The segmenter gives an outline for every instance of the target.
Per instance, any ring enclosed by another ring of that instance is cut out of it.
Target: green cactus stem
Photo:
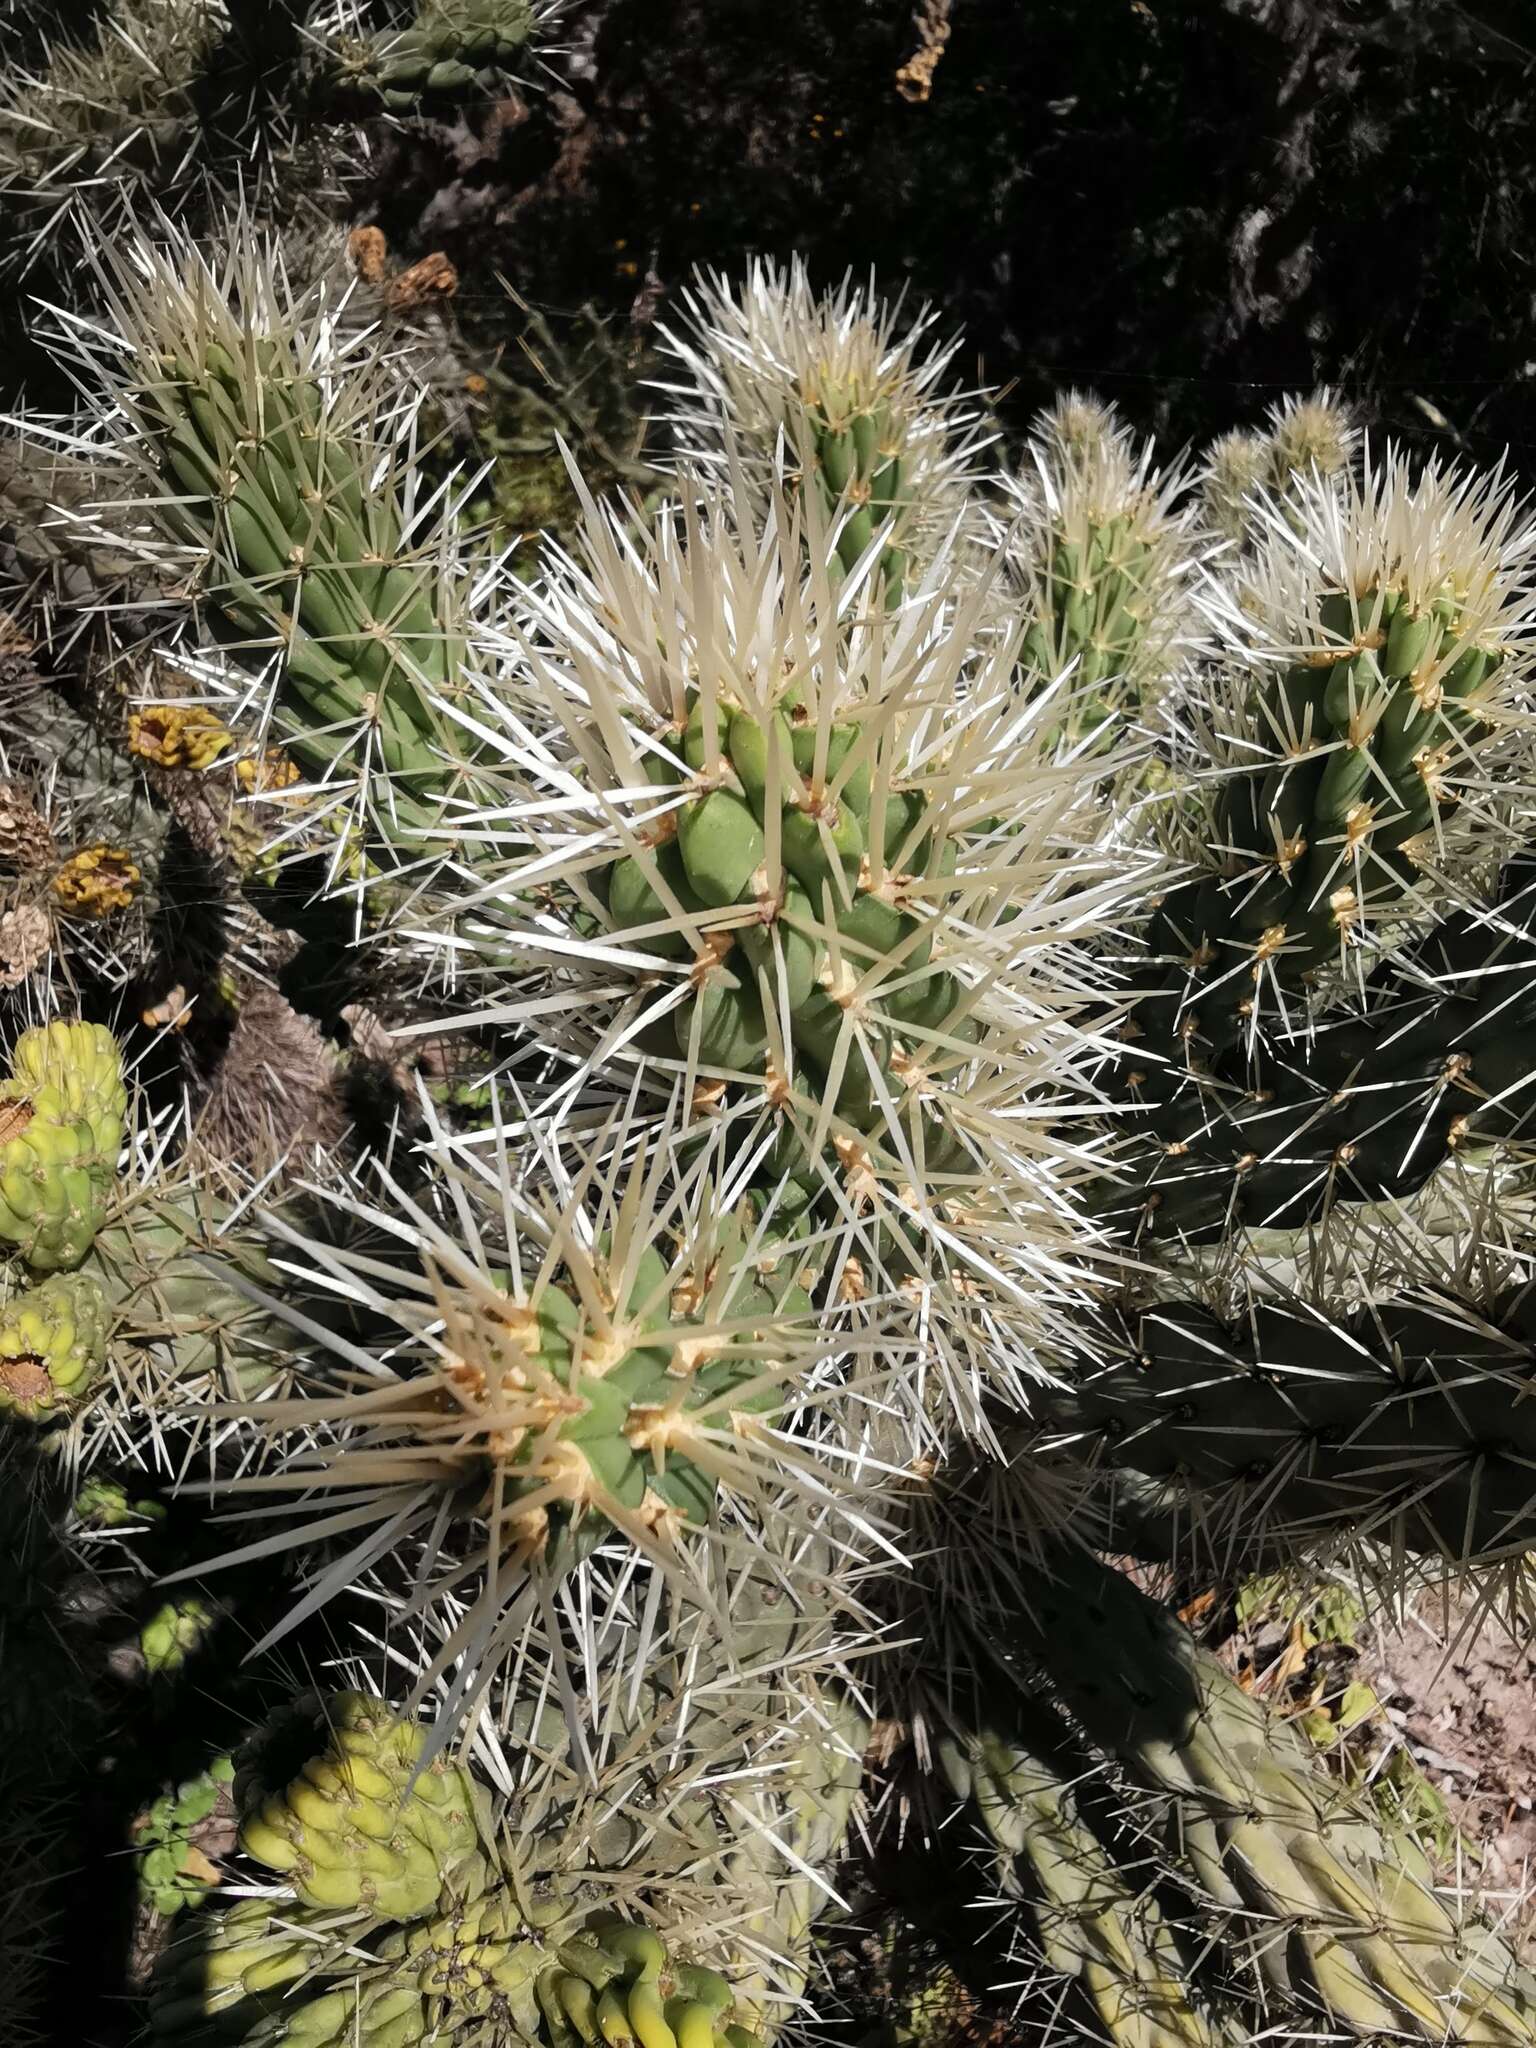
[[[433,1911],[446,1896],[476,1897],[487,1885],[485,1803],[466,1770],[444,1757],[426,1758],[427,1730],[395,1717],[385,1704],[354,1694],[344,1694],[329,1703],[330,1744],[284,1788],[259,1803],[243,1821],[240,1843],[249,1855],[285,1876],[301,1903],[314,1908],[365,1909],[383,1919],[413,1920]]]
[[[527,63],[529,45],[538,32],[541,10],[530,0],[424,0],[409,25],[397,31],[332,39],[315,66],[308,84],[315,108],[329,118],[354,118],[380,112],[409,115],[505,94]]]
[[[126,396],[140,439],[135,449],[168,537],[205,554],[203,585],[214,623],[234,646],[260,657],[281,649],[277,727],[300,766],[319,777],[348,765],[373,792],[368,815],[378,845],[413,841],[435,818],[434,799],[455,787],[466,736],[445,709],[464,696],[464,640],[456,614],[462,598],[450,563],[411,544],[403,464],[383,444],[377,418],[388,411],[385,394],[356,384],[333,402],[311,364],[301,330],[276,306],[247,308],[248,328],[226,307],[214,333],[189,302],[184,320],[157,303],[132,314],[147,327]],[[259,303],[271,278],[245,281]]]
[[[1536,1543],[1536,1312],[1523,1290],[1482,1313],[1448,1296],[1410,1295],[1339,1319],[1298,1302],[1259,1300],[1236,1328],[1192,1303],[1167,1302],[1141,1312],[1126,1332],[1127,1349],[1052,1402],[1058,1427],[1073,1436],[1075,1453],[1164,1482],[1195,1534],[1225,1558],[1272,1559],[1361,1537],[1468,1565],[1520,1554]]]
[[[1004,509],[1016,517],[1007,546],[1028,624],[1019,653],[1028,688],[1038,689],[1071,670],[1078,690],[1067,710],[1065,732],[1076,740],[1097,726],[1116,737],[1120,714],[1149,709],[1185,656],[1184,643],[1192,638],[1192,569],[1196,555],[1183,470],[1159,470],[1151,443],[1140,448],[1110,408],[1074,391],[1036,419],[1028,446],[1029,466],[1008,483]]]
[[[1051,1970],[1075,1985],[1110,2040],[1127,2048],[1210,2048],[1243,2036],[1215,2014],[1212,1997],[1196,1980],[1200,1941],[1168,1919],[1146,1869],[1122,1867],[1086,1817],[1071,1778],[1085,1767],[1080,1759],[1064,1759],[1066,1727],[1036,1704],[1031,1739],[1018,1727],[971,1726],[946,1737],[939,1746],[941,1767],[956,1796],[969,1800],[1008,1869],[1007,1890],[1022,1891],[1031,1903],[1031,1941]],[[1041,1725],[1057,1739],[1041,1741]]]
[[[1179,990],[1177,964],[1165,968],[1165,989],[1134,1004],[1124,1035],[1131,1043],[1118,1076],[1138,1111],[1122,1123],[1130,1138],[1126,1180],[1104,1200],[1139,1236],[1205,1242],[1240,1224],[1296,1228],[1338,1201],[1374,1201],[1411,1195],[1465,1141],[1511,1142],[1532,1127],[1536,1062],[1529,1052],[1536,1015],[1536,863],[1523,856],[1507,865],[1489,905],[1451,914],[1404,957],[1373,976],[1360,1017],[1343,1016],[1294,1041],[1259,1044],[1250,1059],[1207,1043],[1198,984]]]
[[[200,1901],[218,1880],[218,1872],[197,1847],[196,1831],[214,1815],[234,1778],[234,1761],[227,1757],[215,1759],[206,1770],[157,1798],[135,1824],[135,1837],[141,1856],[139,1883],[141,1900],[167,1919]]]
[[[1328,1777],[1300,1734],[1247,1693],[1159,1602],[1088,1553],[1053,1543],[1011,1634],[1010,1650],[1041,1671],[1086,1732],[1150,1790],[1168,1798],[1168,1849],[1187,1863],[1227,1938],[1245,1946],[1256,1983],[1281,2009],[1317,2011],[1346,2033],[1368,2039],[1384,2033],[1439,2043],[1446,2034],[1490,2047],[1527,2042],[1536,2019],[1536,1984],[1492,1929],[1459,1924],[1434,1893],[1427,1864],[1401,1840],[1388,1841],[1376,1816]],[[1284,1941],[1265,1937],[1265,1925],[1286,1929]]]

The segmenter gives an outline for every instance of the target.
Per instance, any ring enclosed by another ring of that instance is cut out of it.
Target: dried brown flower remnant
[[[20,1405],[44,1401],[54,1392],[54,1383],[41,1359],[33,1355],[0,1359],[0,1392],[9,1402]]]
[[[374,224],[353,229],[348,238],[348,253],[357,275],[365,284],[376,285],[383,281],[387,265],[387,244],[382,230]]]
[[[406,311],[453,296],[458,286],[458,272],[446,255],[439,251],[428,255],[390,281],[384,291],[385,304],[393,311]]]
[[[25,786],[15,781],[0,782],[0,858],[22,873],[48,867],[57,855],[53,837],[45,819]]]
[[[30,1104],[23,1102],[8,1102],[0,1104],[0,1146],[7,1144],[24,1133],[33,1120],[34,1112]]]
[[[0,987],[9,988],[17,987],[47,959],[53,944],[53,923],[47,912],[36,904],[25,904],[0,914]]]
[[[933,78],[951,34],[951,0],[920,0],[913,19],[919,43],[913,55],[896,73],[897,91],[910,103],[924,103],[930,98]]]

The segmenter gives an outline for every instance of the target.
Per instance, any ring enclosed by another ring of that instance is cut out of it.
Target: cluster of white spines
[[[689,909],[658,885],[682,958],[639,953],[624,933],[572,939],[571,902],[600,915],[594,884],[620,856],[641,857],[675,831],[677,810],[730,771],[718,757],[685,781],[671,763],[691,705],[735,704],[766,717],[796,678],[813,725],[856,724],[859,735],[841,773],[867,767],[876,814],[897,790],[922,792],[932,817],[960,848],[953,871],[908,877],[905,893],[980,1030],[975,1045],[942,1025],[919,1032],[927,1051],[905,1078],[960,1141],[967,1158],[931,1195],[890,1100],[886,1150],[857,1148],[821,1080],[808,1078],[766,990],[775,1089],[732,1108],[743,1150],[760,1149],[775,1116],[793,1123],[842,1192],[848,1244],[872,1293],[883,1293],[881,1254],[858,1208],[926,1250],[919,1264],[955,1315],[949,1342],[970,1323],[977,1291],[1007,1324],[1056,1299],[1078,1227],[1070,1189],[1092,1167],[1056,1123],[1062,1100],[1083,1099],[1100,1047],[1082,1016],[1103,985],[1091,950],[1147,885],[1144,865],[1100,851],[1099,768],[1058,754],[1053,734],[1069,684],[1030,697],[1015,688],[1013,649],[978,632],[990,597],[984,583],[939,561],[896,611],[866,614],[858,575],[836,582],[802,540],[796,508],[776,493],[762,506],[737,475],[702,479],[645,533],[609,509],[590,508],[578,548],[529,593],[520,635],[488,672],[520,677],[516,694],[490,684],[477,718],[494,750],[502,802],[444,820],[459,845],[436,886],[443,947],[478,954],[495,994],[475,1014],[511,1022],[529,1014],[595,1077],[638,1065],[652,1088],[686,1104],[727,1074],[689,1043],[668,1056],[646,1034],[689,999],[714,934],[730,934],[754,911]],[[914,979],[905,952],[883,960],[838,939],[835,893],[810,913],[845,1005],[833,1073],[861,1072],[889,1001]],[[776,902],[786,880],[771,814],[758,898]],[[998,1360],[1003,1385],[1034,1368],[1016,1340]],[[875,832],[866,859],[878,887],[883,855]]]
[[[1323,386],[1309,395],[1284,397],[1268,409],[1263,430],[1238,429],[1220,436],[1207,448],[1198,473],[1203,513],[1211,528],[1229,544],[1250,545],[1270,510],[1287,504],[1298,485],[1319,482],[1344,486],[1359,456],[1363,437],[1354,410],[1329,388]]]
[[[717,451],[722,422],[729,421],[739,434],[768,444],[789,427],[796,408],[828,392],[853,390],[869,402],[883,399],[915,417],[930,410],[929,431],[955,433],[980,417],[974,403],[946,403],[959,338],[936,344],[937,312],[926,306],[912,312],[881,297],[872,280],[860,286],[850,275],[831,293],[819,295],[801,258],[783,267],[754,257],[739,284],[717,273],[680,294],[688,322],[679,330],[663,330],[668,349],[687,372],[687,382],[660,387],[685,403],[674,420],[689,453],[708,457]]]
[[[1230,582],[1239,604],[1229,613],[1235,646],[1250,646],[1260,658],[1294,658],[1338,644],[1337,637],[1324,631],[1318,609],[1323,592],[1340,589],[1355,593],[1363,609],[1377,590],[1397,590],[1412,611],[1422,611],[1443,595],[1454,600],[1464,636],[1497,640],[1510,654],[1525,654],[1536,632],[1531,613],[1531,579],[1536,570],[1536,518],[1502,467],[1488,473],[1444,465],[1435,456],[1418,463],[1389,443],[1383,451],[1366,448],[1360,465],[1342,478],[1295,474],[1289,507],[1275,506],[1262,521],[1256,558],[1234,572]]]
[[[1153,440],[1140,440],[1108,404],[1072,390],[1034,418],[1019,469],[1001,475],[990,528],[1009,572],[998,593],[1006,606],[1030,622],[1023,653],[1032,670],[1045,681],[1066,670],[1088,691],[1102,691],[1119,708],[1145,719],[1201,654],[1206,636],[1195,598],[1199,578],[1214,549],[1201,529],[1185,463],[1161,464]]]
[[[447,1690],[458,1712],[525,1660],[529,1624],[572,1598],[601,1638],[639,1601],[648,1634],[666,1608],[716,1607],[718,1575],[756,1561],[791,1584],[823,1567],[797,1563],[797,1551],[867,1540],[880,1473],[868,1423],[900,1398],[904,1336],[886,1320],[814,1313],[796,1262],[816,1245],[779,1246],[768,1217],[735,1221],[722,1203],[721,1142],[703,1145],[680,1169],[632,1113],[616,1115],[595,1139],[567,1142],[549,1125],[497,1126],[494,1145],[453,1138],[428,1108],[427,1137],[435,1167],[424,1205],[385,1179],[375,1198],[328,1184],[315,1191],[350,1220],[357,1247],[320,1245],[274,1217],[278,1264],[317,1297],[356,1305],[377,1334],[365,1352],[315,1319],[293,1316],[307,1352],[291,1393],[280,1386],[228,1421],[248,1450],[230,1493],[293,1504],[279,1533],[232,1548],[224,1562],[272,1554],[311,1556],[311,1594],[295,1616],[364,1580],[387,1602],[404,1558],[415,1586],[409,1606],[436,1645],[416,1690]],[[614,1371],[647,1357],[665,1367],[641,1405],[608,1417],[606,1448],[637,1468],[632,1495],[608,1458],[567,1440],[562,1428]],[[678,1512],[663,1482],[671,1461],[685,1460],[717,1494],[713,1511],[695,1519]],[[729,1368],[729,1387],[701,1397],[699,1383]],[[323,1545],[345,1532],[342,1554],[327,1566]]]
[[[658,387],[676,408],[668,417],[684,471],[742,463],[760,492],[796,479],[815,464],[817,423],[842,424],[855,410],[877,419],[902,462],[896,524],[919,569],[953,542],[953,527],[974,515],[973,486],[980,480],[983,455],[995,435],[980,395],[956,387],[958,336],[940,340],[936,310],[885,300],[871,280],[861,286],[850,275],[831,293],[817,294],[801,258],[784,267],[756,257],[738,284],[720,275],[706,276],[680,295],[686,318],[678,327],[662,329],[663,344],[683,375]]]
[[[1255,719],[1255,692],[1296,664],[1322,669],[1356,649],[1383,644],[1391,606],[1417,616],[1443,609],[1454,622],[1410,680],[1420,705],[1434,710],[1455,667],[1472,645],[1489,653],[1489,676],[1473,696],[1479,724],[1474,742],[1435,725],[1432,764],[1442,811],[1418,849],[1441,889],[1507,849],[1527,824],[1532,758],[1530,683],[1536,644],[1536,516],[1501,467],[1487,473],[1411,457],[1390,443],[1341,475],[1293,473],[1286,495],[1254,499],[1252,545],[1203,586],[1202,599],[1220,657],[1176,707],[1217,790],[1224,776],[1250,770],[1266,755],[1281,760],[1317,744],[1320,734],[1284,716]],[[1366,731],[1375,723],[1368,691],[1358,698]]]

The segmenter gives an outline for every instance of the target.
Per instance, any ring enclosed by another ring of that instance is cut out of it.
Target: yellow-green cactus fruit
[[[97,1155],[115,1168],[128,1103],[120,1047],[111,1032],[101,1025],[56,1022],[26,1031],[18,1041],[12,1059],[12,1079],[0,1092],[8,1100],[25,1100],[37,1115],[61,1123],[84,1119],[91,1127]]]
[[[597,2048],[637,2042],[644,2048],[761,2048],[758,2037],[732,2019],[733,1998],[730,1984],[714,1972],[672,1960],[662,1939],[649,1929],[613,1921],[559,1947],[557,1959],[541,1972],[535,1988],[551,2042],[558,2048]]]
[[[13,1299],[0,1314],[0,1414],[43,1423],[73,1413],[94,1386],[106,1358],[112,1313],[100,1285],[87,1274],[59,1274]]]
[[[536,2030],[538,2011],[532,1988],[545,1954],[530,1937],[528,1926],[513,1894],[505,1888],[475,1901],[448,1915],[390,1935],[380,1947],[380,1959],[393,1964],[396,1980],[413,1979],[423,2000],[428,2027],[443,2030],[461,2019],[481,2019],[504,2005],[510,2007],[530,2033]]]
[[[232,2009],[256,2014],[320,1961],[328,1944],[318,1929],[329,1928],[329,1945],[347,1947],[348,1930],[335,1928],[336,1915],[318,1915],[293,1902],[254,1897],[238,1900],[223,1910],[204,1910],[191,1916],[160,1962],[149,1990],[149,2026],[152,2039],[204,2040],[210,2022]]]
[[[0,1239],[16,1247],[28,1263],[40,1272],[71,1268],[83,1260],[99,1229],[123,1138],[127,1104],[120,1049],[110,1032],[98,1025],[57,1022],[25,1032],[14,1049],[11,1080],[0,1086]]]
[[[266,1799],[245,1821],[240,1838],[248,1853],[286,1876],[300,1901],[313,1907],[367,1908],[384,1918],[414,1920],[436,1910],[450,1890],[467,1897],[484,1889],[485,1869],[475,1791],[466,1771],[441,1755],[423,1764],[427,1731],[411,1722],[397,1720],[381,1702],[346,1693],[331,1702],[332,1741],[324,1753],[308,1762],[285,1790]]]
[[[541,2040],[540,2012],[532,1987],[548,1953],[531,1939],[512,1893],[504,1889],[445,1915],[393,1933],[378,1947],[376,1967],[275,2014],[250,2040],[256,2048],[407,2048],[419,2041],[472,2044]]]
[[[248,2037],[248,2048],[412,2048],[429,2037],[420,1993],[414,1985],[385,1982],[355,1982],[323,1992],[301,2005],[278,2012]],[[447,2043],[453,2035],[436,2034],[431,2038]]]
[[[140,1631],[140,1648],[151,1675],[162,1676],[178,1671],[211,1631],[216,1617],[206,1603],[195,1596],[186,1597],[165,1603],[153,1614]]]

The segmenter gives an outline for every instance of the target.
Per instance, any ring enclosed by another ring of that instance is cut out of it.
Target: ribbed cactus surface
[[[1127,1333],[1132,1348],[1064,1396],[1057,1418],[1095,1456],[1175,1485],[1168,1495],[1223,1554],[1249,1546],[1260,1556],[1367,1535],[1405,1550],[1470,1561],[1521,1553],[1532,1543],[1536,1432],[1536,1363],[1531,1306],[1523,1293],[1482,1311],[1453,1297],[1424,1294],[1392,1300],[1341,1319],[1298,1303],[1258,1301],[1235,1328],[1194,1304],[1169,1301],[1140,1313]]]
[[[463,735],[441,707],[459,697],[465,646],[455,621],[452,580],[436,557],[408,539],[410,480],[387,481],[394,456],[372,410],[333,403],[302,339],[274,318],[271,331],[245,334],[232,322],[213,335],[190,310],[172,366],[139,383],[133,401],[140,457],[160,496],[159,515],[169,536],[206,556],[205,587],[229,640],[256,655],[280,647],[285,713],[279,729],[303,767],[318,775],[342,762],[392,781],[393,802],[374,818],[399,834],[423,819],[411,795],[448,785]]]
[[[665,837],[622,857],[606,876],[606,917],[617,935],[666,959],[702,954],[694,998],[672,1012],[676,1048],[707,1068],[772,1077],[784,1030],[847,1119],[876,1129],[923,1049],[972,1034],[955,975],[935,965],[922,911],[956,861],[955,842],[923,789],[896,786],[891,746],[792,685],[774,698],[693,703],[682,727],[644,760],[660,791],[684,799],[665,813]],[[844,1016],[863,988],[884,983],[872,1064],[851,1046]],[[787,1163],[815,1186],[814,1168],[791,1150]]]
[[[232,1901],[222,1912],[209,1909],[180,1916],[177,1935],[163,1957],[150,1987],[148,2011],[151,2038],[197,2048],[200,2043],[240,2041],[271,2006],[289,1995],[289,1988],[325,1962],[343,1960],[357,1929],[329,1910],[308,1908],[295,1901],[254,1897]]]
[[[758,2048],[753,2033],[733,2021],[731,1986],[717,1974],[670,1958],[664,1941],[651,1930],[609,1922],[561,1946],[555,1966],[541,1976],[535,1987],[554,2048],[574,2048],[578,2041],[595,2048],[599,2042],[635,2040],[662,2048],[687,2043],[709,2048]]]
[[[116,1172],[127,1102],[120,1051],[111,1033],[101,1026],[60,1023],[26,1032],[15,1046],[11,1078],[0,1086],[0,1234],[35,1271],[73,1268],[84,1258],[103,1220],[105,1202]]]
[[[1193,530],[1180,469],[1159,470],[1150,444],[1140,447],[1112,410],[1074,391],[1034,421],[1022,471],[1009,482],[998,525],[1027,626],[1019,649],[1026,686],[1038,691],[1070,676],[1074,691],[1063,711],[1063,734],[1077,741],[1095,729],[1112,742],[1122,737],[1120,714],[1149,713],[1186,659],[1198,632],[1192,601],[1194,569],[1203,549]]]
[[[798,258],[783,269],[758,259],[739,283],[702,275],[682,296],[688,325],[662,339],[686,372],[685,381],[664,387],[682,408],[674,424],[692,459],[714,466],[747,466],[764,493],[782,484],[798,506],[801,543],[837,578],[852,571],[881,536],[876,559],[857,600],[860,608],[897,605],[947,541],[946,527],[965,510],[965,483],[986,436],[981,413],[964,394],[946,390],[956,343],[933,343],[934,310],[886,306],[848,277],[836,292],[818,296]]]
[[[415,113],[439,104],[488,98],[507,88],[525,62],[540,17],[533,0],[423,0],[412,21],[401,29],[333,40],[318,62],[311,88],[328,114]]]
[[[307,1763],[286,1788],[267,1797],[242,1823],[241,1842],[248,1853],[287,1878],[300,1902],[315,1908],[367,1908],[381,1918],[410,1920],[430,1912],[448,1895],[472,1895],[485,1887],[486,1868],[481,1819],[473,1783],[459,1766],[441,1757],[425,1762],[426,1732],[360,1695],[340,1695],[330,1705],[331,1741],[325,1753]]]
[[[1182,1005],[1188,1028],[1217,1050],[1302,1019],[1322,976],[1354,964],[1388,921],[1448,900],[1445,879],[1503,837],[1494,787],[1524,775],[1522,693],[1527,654],[1523,595],[1531,542],[1508,484],[1387,456],[1339,497],[1320,476],[1297,484],[1305,511],[1300,534],[1278,521],[1252,569],[1239,568],[1221,601],[1234,664],[1205,702],[1193,701],[1185,714],[1208,761],[1210,808],[1201,830],[1206,879],[1167,903],[1147,935],[1150,952],[1184,962],[1191,980]]]
[[[1205,1041],[1199,980],[1176,955],[1163,968],[1161,989],[1132,1005],[1123,1034],[1128,1046],[1117,1076],[1131,1096],[1125,1183],[1102,1197],[1144,1236],[1208,1241],[1243,1223],[1293,1229],[1334,1202],[1410,1196],[1464,1141],[1518,1141],[1536,1109],[1536,1068],[1525,1052],[1536,1005],[1536,880],[1524,855],[1507,863],[1487,904],[1454,912],[1370,979],[1361,1014],[1343,1013],[1244,1053],[1216,1050]]]
[[[1043,1671],[1082,1726],[1149,1789],[1168,1798],[1168,1849],[1186,1862],[1216,1921],[1239,1951],[1257,1992],[1292,2010],[1315,2010],[1348,2034],[1508,2045],[1527,2041],[1536,2018],[1536,1985],[1492,1929],[1462,1923],[1440,1902],[1422,1856],[1383,1835],[1378,1821],[1321,1772],[1301,1735],[1240,1687],[1212,1655],[1199,1650],[1177,1619],[1122,1573],[1065,1546],[1052,1550],[1014,1637],[1015,1646]]]
[[[106,1359],[111,1318],[107,1301],[98,1281],[86,1273],[54,1274],[37,1287],[16,1295],[0,1312],[0,1415],[42,1422],[68,1413],[88,1395]]]
[[[945,392],[953,350],[852,284],[817,300],[800,265],[697,286],[678,362],[675,487],[643,507],[594,503],[527,578],[487,549],[427,433],[445,386],[283,264],[306,262],[297,208],[206,251],[168,220],[100,255],[69,343],[99,418],[43,428],[77,463],[47,523],[21,488],[1,561],[89,741],[89,775],[52,776],[38,712],[0,780],[0,979],[41,1016],[93,947],[127,1010],[145,1114],[129,1133],[123,1049],[94,1021],[27,1032],[0,1093],[0,1431],[66,1463],[78,1537],[132,1577],[138,1500],[166,1492],[154,1550],[186,1548],[135,1611],[145,1725],[204,1719],[200,1683],[228,1641],[279,1642],[352,1687],[239,1753],[237,1884],[212,1884],[182,1853],[209,1789],[190,1780],[150,1818],[149,1893],[180,1926],[148,2000],[155,2032],[188,2048],[758,2048],[803,1998],[811,1923],[842,1892],[849,1820],[868,1765],[939,1760],[991,1843],[989,1910],[1026,1930],[1021,1953],[1114,2048],[1229,2048],[1257,2036],[1531,2047],[1536,1984],[1157,1602],[1071,1537],[1099,1500],[1162,1503],[1226,1549],[1334,1543],[1460,1565],[1525,1556],[1536,1458],[1528,1303],[1382,1286],[1357,1314],[1267,1298],[1231,1322],[1182,1297],[1167,1264],[1133,1322],[1112,1321],[1108,1288],[1169,1239],[1216,1239],[1235,1301],[1253,1224],[1310,1221],[1337,1199],[1410,1195],[1462,1143],[1523,1135],[1536,1009],[1528,819],[1533,531],[1507,486],[1392,454],[1355,461],[1347,421],[1293,409],[1207,463],[1206,490],[1076,393],[1035,423],[1025,475],[980,477],[988,401]],[[265,19],[296,120],[429,110],[502,92],[552,10],[525,0],[433,0],[397,26],[272,3],[213,13],[237,40]],[[201,142],[217,79],[100,137]],[[242,1528],[212,1559],[187,1503],[213,1495]],[[976,1471],[986,1472],[934,1543],[902,1539]],[[91,777],[130,787],[143,821],[75,798]],[[197,1123],[178,1085],[224,1059]],[[220,1570],[228,1603],[170,1592]],[[114,920],[159,936],[112,959]],[[404,1718],[371,1690],[401,1677]]]
[[[794,1994],[782,1971],[803,1965],[816,1877],[837,1849],[860,1775],[863,1720],[829,1696],[827,1730],[810,1719],[798,1735],[771,1721],[767,1701],[787,1707],[796,1689],[766,1668],[758,1707],[747,1689],[711,1690],[716,1655],[701,1643],[702,1658],[652,1660],[615,1701],[617,1726],[580,1773],[570,1770],[570,1734],[558,1710],[530,1698],[519,1703],[503,1732],[508,1756],[522,1756],[517,1795],[501,1810],[465,1763],[427,1757],[427,1731],[375,1700],[341,1694],[324,1705],[331,1740],[280,1794],[262,1793],[269,1765],[307,1725],[307,1709],[276,1716],[235,1760],[244,1853],[284,1875],[282,1890],[224,1905],[216,1893],[186,1916],[153,1981],[150,2010],[156,2037],[196,2048],[227,2042],[317,2044],[452,2042],[459,2048],[502,2048],[509,2040],[553,2048],[632,2040],[679,2048],[751,2048],[765,2012]],[[765,1605],[745,1621],[765,1655],[804,1652],[804,1624]],[[617,1898],[653,1901],[659,1928],[614,1907]],[[728,1977],[701,1959],[719,1957],[723,1940],[736,1957]]]
[[[1218,2015],[1214,1999],[1197,1982],[1198,1943],[1182,1942],[1159,1905],[1150,1869],[1118,1866],[1111,1849],[1083,1816],[1066,1770],[1012,1731],[975,1727],[941,1745],[944,1772],[957,1796],[973,1800],[989,1837],[1005,1857],[1018,1862],[1011,1886],[1031,1900],[1031,1933],[1048,1968],[1078,1987],[1110,2040],[1124,2048],[1207,2048],[1242,2037],[1229,2016]]]

